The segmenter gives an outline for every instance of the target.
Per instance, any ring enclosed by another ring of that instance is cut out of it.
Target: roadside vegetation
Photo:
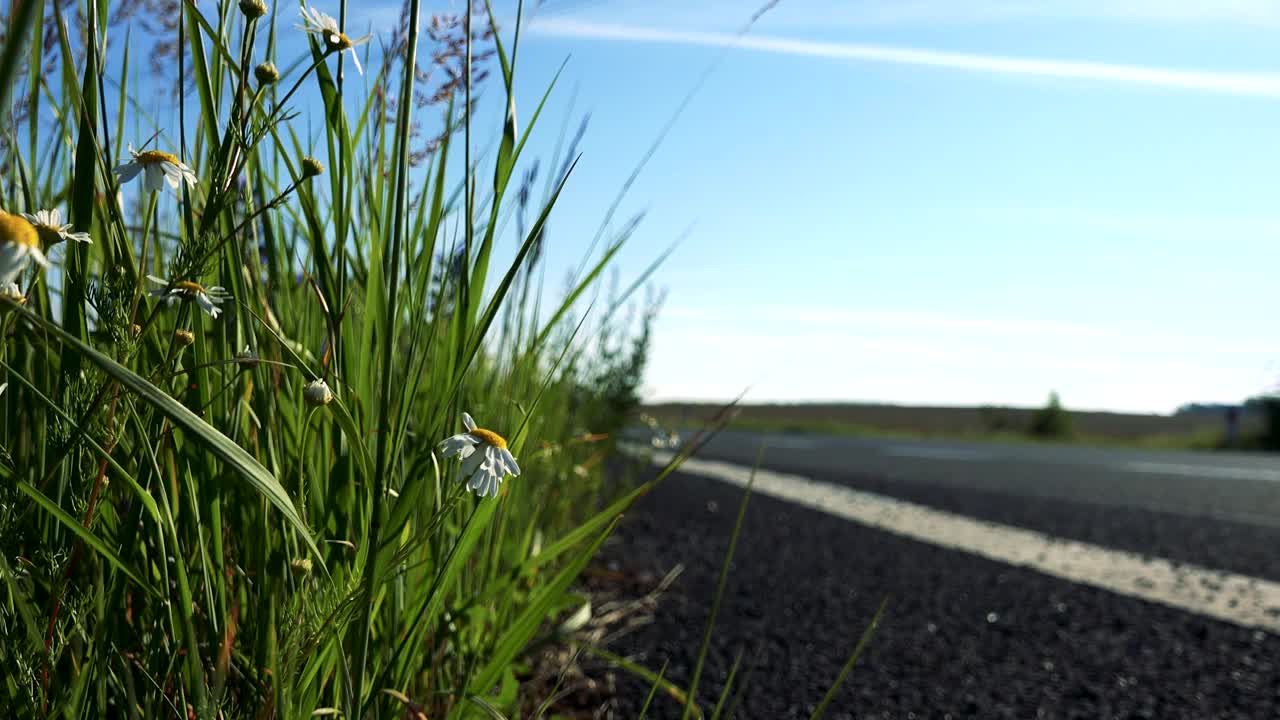
[[[908,439],[943,439],[1002,442],[1046,442],[1115,447],[1204,450],[1225,449],[1264,449],[1269,426],[1263,413],[1252,409],[1243,413],[1236,441],[1228,442],[1223,413],[1192,413],[1169,415],[1147,415],[1069,410],[1059,400],[1056,409],[1051,401],[1041,408],[991,406],[971,407],[928,407],[840,403],[740,404],[728,427],[763,432],[818,433]],[[718,409],[709,404],[671,404],[648,405],[644,410],[667,427],[697,426]]]
[[[548,218],[574,167],[576,140],[543,165],[562,169],[535,186],[524,144],[542,125],[543,106],[515,107],[519,24],[504,30],[484,7],[432,18],[417,0],[406,1],[400,33],[371,41],[344,29],[367,26],[357,3],[333,2],[322,11],[288,2],[55,2],[13,3],[0,56],[0,173],[0,383],[0,699],[3,717],[537,717],[551,710],[556,670],[538,666],[532,650],[568,639],[592,611],[573,583],[625,509],[659,480],[605,492],[603,468],[612,436],[635,404],[655,297],[641,297],[649,270],[609,294],[597,287],[635,224],[602,223],[600,239],[558,300],[545,304],[541,267]],[[485,76],[508,110],[496,127],[474,125],[474,95]],[[147,114],[163,82],[131,83],[138,76],[170,78],[176,110],[171,122]],[[303,38],[310,49],[293,58],[278,51],[284,32]]]
[[[377,38],[349,36],[347,28],[367,26],[356,3],[334,0],[327,9],[274,1],[52,0],[10,4],[0,56],[0,524],[0,717],[445,718],[565,717],[563,684],[584,651],[679,701],[685,717],[728,717],[732,676],[718,699],[699,696],[698,685],[716,615],[712,610],[693,676],[674,679],[596,646],[603,622],[576,582],[624,513],[698,447],[690,440],[665,468],[624,483],[606,462],[637,407],[652,320],[662,302],[647,281],[664,256],[624,284],[600,287],[637,221],[617,222],[608,208],[578,270],[559,294],[543,287],[548,220],[573,172],[582,135],[560,127],[554,157],[530,160],[526,148],[556,94],[554,81],[534,108],[516,107],[519,14],[504,28],[487,5],[430,17],[419,0],[406,0],[397,32]],[[486,82],[506,110],[492,125],[475,122],[478,88]],[[865,646],[878,614],[813,712],[822,716]],[[164,119],[148,113],[168,92],[176,111]]]

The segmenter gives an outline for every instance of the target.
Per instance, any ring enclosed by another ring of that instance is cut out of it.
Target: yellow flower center
[[[36,229],[25,219],[20,216],[0,211],[0,241],[38,249],[40,245],[40,238]]]
[[[500,449],[508,449],[507,441],[501,436],[495,432],[484,428],[477,428],[470,431],[470,434],[481,439],[486,443]]]
[[[145,165],[150,165],[165,162],[175,165],[181,164],[178,158],[172,154],[156,150],[149,150],[134,154],[136,160]]]
[[[197,283],[190,281],[180,281],[173,283],[173,288],[182,290],[194,294],[198,294],[206,292],[204,287]]]
[[[331,49],[339,52],[353,48],[353,43],[347,35],[343,33],[333,33],[326,36],[326,42]],[[332,40],[334,36],[338,37],[337,41]]]
[[[63,240],[60,229],[52,226],[41,224],[33,224],[36,230],[43,246],[47,248],[57,244]]]

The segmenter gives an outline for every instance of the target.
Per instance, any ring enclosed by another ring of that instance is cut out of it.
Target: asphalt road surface
[[[807,504],[762,491],[752,497],[699,697],[711,707],[739,651],[747,680],[734,716],[742,718],[808,717],[882,598],[890,598],[884,623],[827,717],[1280,718],[1280,605],[1261,605],[1262,614],[1233,616],[1235,586],[1275,590],[1280,579],[1280,459],[1260,455],[1151,452],[1058,446],[886,440],[827,436],[726,432],[706,446],[695,463],[651,494],[630,514],[603,555],[610,569],[632,578],[654,578],[681,564],[685,571],[663,601],[652,624],[618,641],[615,649],[656,670],[667,662],[667,676],[687,684],[742,489],[726,479],[725,463],[749,469],[763,446],[761,466],[776,475],[775,484],[793,481],[830,492]],[[1081,564],[1096,571],[1092,554],[1130,557],[1133,589],[1079,579],[1051,568],[1053,551],[1030,553],[1031,561],[1016,560],[1027,532],[1081,555]],[[865,510],[866,503],[899,504],[916,510],[883,515],[930,525],[928,533],[850,519],[835,508],[841,501]],[[1216,613],[1150,599],[1162,572],[1205,602],[1227,610]],[[618,700],[619,717],[634,717],[648,685],[623,679]],[[956,543],[943,539],[950,517],[973,526],[962,532],[995,533]],[[649,717],[679,716],[676,703],[661,695]]]
[[[1013,444],[942,441],[910,441],[823,435],[772,434],[726,431],[717,436],[699,453],[700,457],[751,465],[760,449],[764,449],[763,467],[836,479],[850,475],[873,475],[889,480],[995,492],[1035,498],[1052,498],[1163,511],[1199,518],[1224,519],[1280,528],[1280,456],[1257,453],[1206,453],[1095,448],[1031,443]]]

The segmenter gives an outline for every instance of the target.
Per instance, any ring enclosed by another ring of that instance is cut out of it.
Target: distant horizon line
[[[839,406],[848,407],[889,407],[919,409],[959,410],[988,408],[1033,411],[1044,407],[1044,403],[1029,405],[1001,403],[918,403],[863,400],[756,400],[737,402],[737,407]],[[1179,407],[1196,405],[1214,407],[1244,407],[1245,401],[1233,402],[1188,401],[1168,411],[1144,411],[1107,408],[1075,407],[1064,403],[1063,408],[1069,412],[1082,413],[1101,413],[1121,415],[1143,415],[1167,417],[1177,416]],[[679,399],[661,398],[643,400],[640,408],[687,405],[715,408],[728,406],[729,399]]]

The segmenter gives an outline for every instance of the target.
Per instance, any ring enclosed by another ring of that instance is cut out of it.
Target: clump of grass
[[[548,634],[543,621],[575,608],[568,589],[624,509],[653,484],[637,487],[599,511],[601,438],[579,424],[574,408],[589,401],[595,423],[616,425],[638,372],[629,354],[615,375],[585,356],[602,324],[587,322],[577,301],[599,280],[622,238],[591,260],[559,306],[540,309],[534,270],[548,217],[573,170],[571,157],[541,204],[532,201],[509,264],[496,264],[515,171],[543,106],[518,114],[514,100],[518,31],[503,35],[488,11],[434,19],[425,30],[438,51],[424,62],[421,2],[406,1],[403,28],[377,60],[357,35],[359,4],[341,1],[331,28],[316,14],[303,56],[281,57],[278,33],[291,32],[298,10],[275,2],[145,3],[176,66],[178,117],[166,128],[142,113],[138,95],[158,88],[130,86],[131,47],[109,68],[104,46],[123,8],[89,0],[76,29],[58,3],[16,3],[0,58],[0,107],[5,108],[0,273],[0,364],[7,388],[0,400],[0,622],[0,706],[21,717],[471,717],[511,712],[541,700],[522,696],[523,654]],[[468,466],[469,471],[497,473],[496,496],[471,494],[437,444],[463,429],[463,411],[493,430],[471,432],[479,451],[508,449],[522,473]],[[498,129],[472,127],[480,59],[489,59],[508,109]],[[30,240],[19,214],[54,208],[92,242]],[[472,148],[478,132],[497,137],[496,151],[482,158]],[[622,378],[597,398],[596,378]],[[300,109],[297,99],[312,93],[320,106]],[[600,314],[631,301],[628,289]],[[51,257],[44,269],[32,249]]]

